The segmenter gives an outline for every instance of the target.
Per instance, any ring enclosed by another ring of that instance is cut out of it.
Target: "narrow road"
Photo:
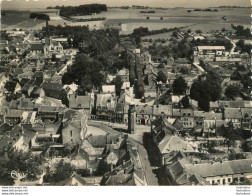
[[[158,180],[156,176],[153,172],[153,168],[152,168],[148,159],[148,155],[147,152],[143,146],[144,145],[142,145],[132,139],[132,138],[128,138],[128,139],[132,145],[134,145],[138,150],[138,151],[140,158],[144,171],[145,176],[147,181],[148,186],[158,186]]]
[[[137,148],[144,171],[146,179],[148,185],[153,186],[158,186],[158,180],[156,176],[153,172],[153,169],[150,164],[147,152],[144,147],[138,140],[134,140],[132,137],[128,137],[128,141],[134,146]],[[120,134],[121,132],[116,131],[111,128],[108,122],[92,121],[88,121],[87,125],[100,128],[105,131],[111,134]]]

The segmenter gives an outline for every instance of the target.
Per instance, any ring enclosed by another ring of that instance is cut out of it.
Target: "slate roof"
[[[152,107],[147,105],[148,106],[139,105],[137,105],[135,106],[136,114],[140,115],[144,114],[145,115],[152,115]]]
[[[13,109],[9,109],[5,117],[12,117],[17,118],[22,116],[23,111],[21,110]]]
[[[9,91],[12,92],[14,92],[16,87],[17,83],[12,81],[7,81],[4,87],[5,88]]]
[[[6,123],[5,123],[1,125],[0,128],[0,135],[5,135],[5,132],[9,131],[13,128],[11,126]]]
[[[210,177],[225,175],[231,175],[245,173],[252,173],[252,169],[251,165],[252,163],[252,159],[240,159],[242,160],[225,161],[221,163],[222,162],[217,162],[210,164],[211,163],[197,164],[191,165],[193,164],[187,164],[186,167],[193,173],[195,173],[203,177],[203,178]]]
[[[251,119],[252,117],[252,109],[250,108],[241,108],[242,119],[243,118],[247,118]]]
[[[22,86],[26,84],[31,80],[27,78],[22,78],[19,83],[20,83],[21,87]]]
[[[240,109],[238,108],[225,108],[224,113],[224,118],[227,119],[241,119],[242,117],[242,113]]]
[[[164,113],[164,115],[168,116],[172,116],[172,105],[154,105],[153,108],[153,115],[162,115],[160,114]]]
[[[33,43],[35,44],[31,44],[31,50],[38,50],[43,51],[44,49],[44,48],[43,44],[39,43]]]
[[[219,101],[219,107],[224,107],[233,108],[237,108],[244,107],[244,101],[242,100],[238,101]]]
[[[70,95],[69,100],[69,108],[88,108],[89,110],[90,106],[91,100],[90,96],[80,96],[73,94],[74,95]]]
[[[43,72],[41,71],[36,71],[33,76],[34,77],[43,77]]]
[[[160,151],[160,153],[167,153],[173,151],[191,152],[195,152],[195,151],[190,145],[190,144],[180,138],[176,136],[167,136],[159,143],[158,147]]]
[[[48,82],[44,82],[41,84],[41,88],[43,88],[45,90],[52,90],[56,91],[61,92],[63,88],[63,85],[61,84]]]

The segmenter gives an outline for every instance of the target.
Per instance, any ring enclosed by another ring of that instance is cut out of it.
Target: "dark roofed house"
[[[8,83],[7,81],[4,87],[6,89],[11,93],[16,93],[16,92],[21,90],[21,86],[16,82],[12,81],[8,81]]]
[[[35,86],[31,84],[25,84],[22,88],[21,90],[22,94],[26,95],[24,96],[26,97],[30,97],[30,95]]]
[[[47,82],[43,82],[41,85],[41,87],[44,91],[46,96],[58,99],[61,99],[63,91],[63,86],[62,84]]]
[[[146,105],[137,105],[135,106],[136,114],[136,121],[138,124],[149,125],[151,124],[152,116],[153,111],[152,106]]]
[[[57,183],[57,186],[84,186],[88,185],[86,181],[86,180],[76,173],[73,173],[69,179],[65,180],[62,181]]]
[[[43,72],[41,71],[36,71],[33,76],[33,77],[35,81],[33,83],[34,85],[39,86],[43,83]]]
[[[44,52],[44,48],[43,44],[39,43],[33,43],[35,44],[31,44],[31,49],[30,47],[31,52],[36,53],[43,53]]]
[[[35,106],[35,103],[29,98],[21,98],[19,102],[18,109],[20,110],[33,111]]]
[[[91,97],[89,95],[85,96],[80,96],[76,94],[74,94],[69,96],[69,108],[78,110],[80,109],[84,109],[89,116],[91,113]]]
[[[19,82],[21,87],[22,87],[30,81],[30,79],[26,78],[22,78]]]
[[[5,122],[11,126],[13,126],[20,123],[22,118],[23,111],[22,110],[10,109],[7,112],[6,116],[5,114]]]
[[[241,127],[242,113],[240,108],[225,108],[224,113],[224,117],[225,121],[229,122],[230,120],[233,123],[234,127],[239,128]]]
[[[6,132],[11,131],[12,127],[13,126],[8,125],[10,124],[5,123],[1,125],[0,128],[0,140],[5,134],[6,136]]]
[[[252,114],[252,109],[250,108],[241,108],[242,120],[242,127],[245,131],[246,130],[250,131],[251,130],[251,126],[252,120],[251,122]]]

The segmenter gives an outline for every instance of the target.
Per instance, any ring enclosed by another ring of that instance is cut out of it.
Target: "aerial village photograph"
[[[0,186],[235,186],[250,185],[252,181],[252,156],[251,119],[252,114],[251,77],[251,2],[247,0],[134,0],[73,0],[10,0],[1,0],[0,73]]]

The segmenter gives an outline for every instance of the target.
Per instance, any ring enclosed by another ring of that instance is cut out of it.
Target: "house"
[[[169,120],[164,117],[159,117],[159,118],[152,122],[152,126],[151,130],[153,138],[154,143],[156,143],[158,145],[164,138],[164,137],[168,136],[177,135],[179,129],[178,129],[172,125],[169,121]]]
[[[5,133],[12,130],[10,129],[14,128],[6,123],[3,123],[0,127],[0,140],[7,134]]]
[[[44,90],[46,96],[58,99],[61,99],[63,91],[63,86],[62,84],[47,82],[43,82],[40,87]]]
[[[44,48],[43,44],[39,43],[32,43],[31,46],[30,51],[35,54],[42,53],[44,53]]]
[[[143,166],[144,166],[141,162],[137,149],[133,146],[126,140],[122,146],[121,149],[125,148],[126,153],[119,161],[115,167],[113,164],[109,164],[111,165],[111,169],[109,172],[105,173],[100,183],[100,185],[106,185],[104,186],[115,185],[136,186],[145,186],[147,185],[146,178],[144,172]]]
[[[146,105],[137,105],[135,106],[136,114],[136,123],[138,124],[147,125],[151,125],[152,116],[153,110],[152,111],[152,106]]]
[[[115,120],[117,123],[121,123],[128,124],[128,113],[129,105],[124,103],[118,103],[116,104],[115,113]]]
[[[30,81],[30,79],[26,78],[21,78],[21,80],[19,82],[20,86],[22,87]]]
[[[125,93],[132,98],[134,97],[134,91],[133,87],[130,87],[130,82],[123,82],[123,84],[121,88],[121,96]]]
[[[31,93],[33,90],[35,86],[31,84],[26,84],[22,87],[21,91],[23,95],[24,94],[25,97],[30,97]]]
[[[194,122],[194,110],[189,108],[185,109],[185,108],[181,109],[179,111],[181,115],[180,115],[181,117],[181,121],[183,125],[183,127],[185,130],[189,130],[193,129],[195,125]]]
[[[43,82],[43,72],[41,71],[36,71],[33,76],[32,78],[35,80],[34,83],[36,86],[40,86]]]
[[[111,120],[114,115],[114,113],[116,106],[116,98],[114,94],[107,93],[109,94],[97,94],[96,105],[96,116],[100,119],[107,119]]]
[[[38,118],[42,119],[43,120],[49,119],[49,120],[53,121],[58,119],[63,118],[63,113],[61,112],[63,112],[65,108],[64,107],[56,106],[40,105],[39,107],[38,105],[37,112],[38,110],[37,114]],[[36,105],[35,106],[36,108]]]
[[[196,153],[197,151],[192,147],[188,141],[184,140],[183,140],[179,137],[175,135],[171,135],[173,136],[166,136],[160,141],[158,145],[157,145],[159,149],[160,155],[162,162],[163,165],[164,163],[164,155],[172,151],[181,151],[185,153]]]
[[[239,160],[225,161],[211,163],[195,164],[186,164],[185,166],[189,171],[190,172],[199,175],[207,181],[212,185],[228,185],[232,183],[237,182],[237,183],[242,182],[247,178],[251,178],[252,174],[252,166],[251,168],[252,159],[243,159]]]
[[[8,90],[8,92],[16,94],[17,92],[21,90],[21,85],[20,87],[19,83],[13,81],[10,81],[6,82],[6,83],[4,87],[4,88]]]
[[[116,91],[115,90],[115,85],[102,85],[102,93],[114,93],[114,95]]]
[[[31,150],[32,145],[34,145],[37,133],[35,131],[26,129],[19,125],[16,125],[10,132],[10,138],[14,140],[14,144],[13,146],[16,150],[21,151],[28,152],[30,148]]]
[[[91,97],[89,95],[85,96],[80,96],[76,94],[74,94],[69,96],[69,108],[78,110],[80,109],[84,109],[88,115],[91,115]]]
[[[66,122],[64,122],[62,132],[62,143],[65,144],[72,144],[70,145],[77,144],[82,144],[83,140],[85,139],[85,135],[87,130],[87,117],[86,115],[82,115],[82,117],[78,117],[76,114],[73,118]]]
[[[85,179],[76,173],[74,172],[70,177],[69,179],[62,181],[57,183],[57,186],[86,186],[88,185]]]
[[[18,108],[19,110],[32,111],[34,110],[35,104],[30,98],[21,98],[19,101]]]
[[[49,51],[54,52],[58,52],[58,53],[62,51],[63,51],[63,47],[60,42],[55,42],[53,41],[49,46]]]
[[[154,119],[161,117],[159,116],[163,116],[167,118],[168,119],[170,117],[172,117],[172,105],[166,105],[156,104],[158,105],[153,105],[153,120],[156,120]]]
[[[70,85],[64,85],[63,88],[65,91],[68,98],[71,97],[69,96],[75,94],[78,88],[78,85],[77,85],[73,83]]]
[[[38,87],[34,87],[32,91],[30,93],[30,97],[32,98],[36,98],[36,99],[40,97],[44,97],[45,95],[45,93],[43,89]]]
[[[242,123],[241,125],[243,129],[249,131],[251,130],[251,126],[252,120],[251,121],[252,117],[252,109],[250,108],[241,108],[242,119],[240,120],[242,120],[241,123]]]
[[[183,157],[183,159],[179,159],[173,163],[166,166],[165,167],[164,173],[165,175],[165,181],[167,181],[168,185],[172,185],[189,186],[187,185],[194,186],[192,185],[200,186],[209,185],[209,183],[203,178],[199,175],[192,173],[188,172],[186,168],[185,170],[185,165],[186,161]]]
[[[240,128],[241,126],[242,117],[242,113],[240,108],[225,108],[224,111],[224,120],[228,122],[231,121],[233,124],[235,128]]]
[[[129,71],[126,69],[124,68],[120,70],[116,75],[117,76],[119,76],[123,82],[129,82]]]
[[[21,110],[12,109],[8,109],[8,110],[5,116],[5,123],[6,123],[11,126],[15,126],[15,125],[20,123],[22,119],[22,117],[23,111]]]
[[[145,102],[150,102],[156,99],[157,97],[157,91],[156,86],[145,86],[144,89],[144,94]]]

